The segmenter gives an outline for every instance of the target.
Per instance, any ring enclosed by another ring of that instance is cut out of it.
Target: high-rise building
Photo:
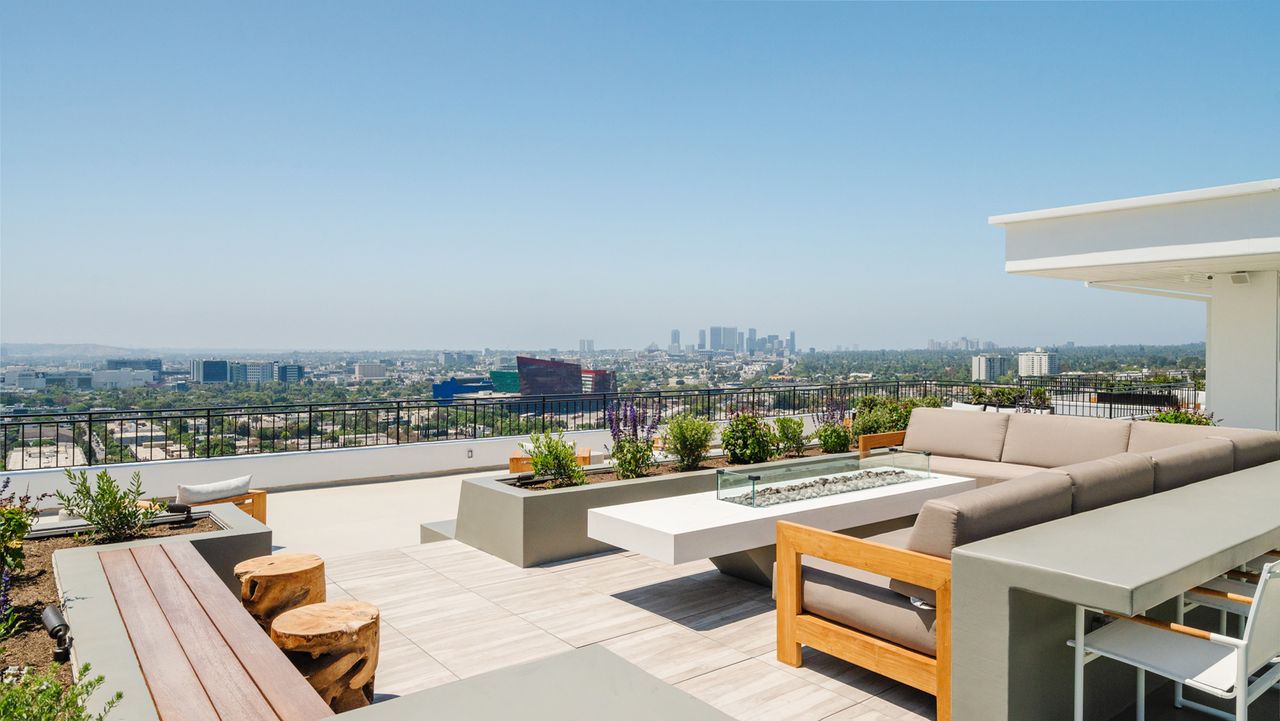
[[[581,373],[582,393],[611,393],[616,391],[616,381],[614,371],[604,370],[583,369]]]
[[[722,345],[720,349],[731,352],[736,350],[737,344],[738,332],[736,327],[722,327]]]
[[[195,383],[228,383],[232,381],[231,374],[231,363],[226,360],[193,360],[191,364],[191,380]]]
[[[787,351],[793,355],[796,351],[796,333],[793,329],[789,334],[787,342]]]
[[[745,351],[745,334],[742,332],[737,332],[736,337],[736,344],[735,348],[736,352],[741,353]]]
[[[382,363],[355,363],[355,374],[356,380],[376,379],[387,378],[387,369]]]
[[[1008,357],[992,354],[983,353],[972,357],[972,366],[971,379],[975,381],[994,381],[1003,376],[1008,374],[1010,363]]]
[[[580,394],[582,390],[582,368],[580,364],[550,359],[541,359],[522,356],[516,358],[518,371],[520,392],[523,395],[541,395]]]
[[[747,337],[745,349],[746,353],[754,353],[758,350],[757,343],[757,328],[749,328],[747,332]]]
[[[275,378],[278,382],[285,383],[289,383],[300,382],[305,374],[305,370],[303,366],[299,364],[287,364],[281,363],[276,366]]]
[[[161,358],[148,358],[146,359],[107,359],[105,363],[107,370],[120,370],[124,369],[149,370],[159,373],[163,368]]]
[[[677,329],[671,329],[670,342],[668,349],[670,353],[679,353],[681,349],[680,338],[681,340],[680,331]]]
[[[722,350],[723,344],[724,328],[716,326],[712,326],[710,329],[710,341],[709,350],[714,351]]]
[[[1018,353],[1018,375],[1023,377],[1059,375],[1060,371],[1058,353],[1046,351],[1041,347],[1037,347],[1034,351]]]
[[[697,346],[697,350],[707,350],[707,331],[704,329],[699,329],[699,338]]]

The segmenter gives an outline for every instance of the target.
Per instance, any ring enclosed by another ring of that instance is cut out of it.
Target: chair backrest
[[[1280,655],[1280,560],[1264,565],[1243,636],[1247,645],[1246,663],[1250,674]]]

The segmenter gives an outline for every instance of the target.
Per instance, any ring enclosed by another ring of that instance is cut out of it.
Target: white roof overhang
[[[1207,299],[1211,275],[1245,271],[1280,270],[1280,178],[1233,185],[996,216],[988,222],[1006,229],[1006,272],[1081,281],[1095,287],[1194,299]]]

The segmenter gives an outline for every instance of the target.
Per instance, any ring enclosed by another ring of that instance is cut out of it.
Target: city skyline
[[[128,347],[283,348],[571,348],[588,332],[599,347],[666,347],[673,318],[750,318],[757,328],[796,329],[804,347],[902,348],[962,332],[1024,346],[1069,337],[1083,344],[1188,342],[1204,338],[1204,308],[1197,303],[1089,290],[1078,284],[1006,275],[1000,231],[985,224],[991,214],[1271,177],[1280,163],[1280,144],[1271,142],[1280,112],[1272,71],[1280,52],[1267,31],[1280,23],[1280,7],[1246,2],[1227,4],[1015,4],[395,5],[376,13],[253,5],[226,8],[5,4],[4,19],[0,204],[0,341],[95,342]]]

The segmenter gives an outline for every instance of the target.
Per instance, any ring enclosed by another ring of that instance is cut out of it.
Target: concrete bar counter
[[[1176,489],[1065,518],[957,548],[953,554],[953,660],[954,720],[959,721],[1054,721],[1072,718],[1072,654],[1065,641],[1073,636],[1073,610],[1077,603],[1126,615],[1142,613],[1171,618],[1175,596],[1280,545],[1280,461],[1240,471]],[[1134,680],[1129,668],[1104,660],[1088,665],[1086,718],[1106,721],[1134,702]]]

